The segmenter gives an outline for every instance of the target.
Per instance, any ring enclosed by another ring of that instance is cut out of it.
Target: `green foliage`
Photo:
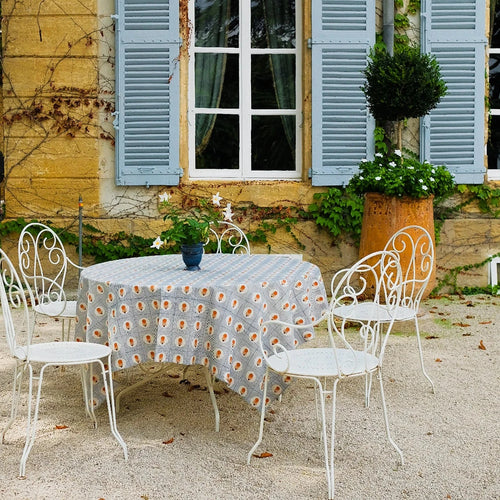
[[[386,140],[386,136],[385,131],[383,127],[376,127],[374,130],[375,150],[380,153],[384,154],[388,153],[388,148],[389,150]]]
[[[483,213],[487,213],[494,216],[496,219],[500,214],[500,188],[493,188],[489,185],[482,184],[480,185],[459,185],[457,188],[460,193],[465,194],[469,194],[467,198],[460,206],[461,209],[465,204],[469,204],[473,201],[477,201],[480,209]]]
[[[394,23],[395,29],[402,29],[400,30],[406,29],[410,27],[410,21],[407,15],[398,13],[396,13],[394,17]]]
[[[208,238],[210,225],[212,222],[216,224],[219,216],[215,222],[209,215],[205,213],[199,208],[195,207],[187,214],[180,214],[177,212],[171,212],[163,217],[163,220],[169,220],[171,224],[168,229],[162,232],[161,236],[166,242],[170,242],[182,244],[191,244],[203,242]]]
[[[421,117],[430,112],[447,92],[447,87],[441,76],[439,65],[435,57],[429,54],[421,54],[418,47],[398,45],[392,56],[384,50],[372,50],[368,64],[364,71],[366,81],[362,89],[366,96],[369,109],[378,122],[397,121],[413,117]]]
[[[315,193],[314,198],[315,202],[308,207],[308,216],[313,219],[318,226],[327,230],[336,237],[342,234],[348,234],[358,241],[361,233],[361,226],[364,202],[363,198],[345,189],[331,187],[328,191],[321,193]]]
[[[359,195],[369,192],[376,192],[394,196],[408,196],[416,198],[425,198],[433,195],[437,198],[442,198],[451,195],[454,189],[453,175],[443,166],[434,166],[426,162],[421,162],[411,153],[404,157],[397,149],[394,153],[386,154],[376,153],[374,160],[370,161],[366,160],[362,161],[359,167],[359,172],[352,177],[347,188]]]
[[[456,294],[489,293],[496,294],[499,288],[498,286],[492,287],[493,286],[483,287],[459,287],[457,283],[459,275],[464,272],[475,270],[487,265],[494,257],[500,257],[500,252],[493,255],[481,262],[462,266],[458,266],[448,271],[445,276],[441,279],[436,287],[432,290],[431,295],[438,295],[441,290],[447,289],[448,293]]]
[[[169,200],[169,195],[162,195],[166,197],[160,204],[160,209],[167,209],[168,211],[163,217],[163,221],[168,221],[168,226],[155,241],[154,245],[157,249],[165,242],[176,248],[176,249],[185,244],[194,244],[207,241],[209,237],[210,225],[217,227],[218,221],[222,219],[223,215],[206,201],[202,199],[198,201],[198,205],[192,205],[186,208],[173,205]]]
[[[477,286],[471,287],[464,287],[460,290],[461,294],[465,295],[469,295],[486,294],[494,295],[498,294],[499,289],[500,287],[497,285],[494,286],[488,285],[485,287],[481,287]]]

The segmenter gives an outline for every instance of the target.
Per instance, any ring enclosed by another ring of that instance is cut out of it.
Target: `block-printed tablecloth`
[[[324,285],[319,268],[311,263],[284,256],[258,254],[250,255],[209,254],[203,256],[200,271],[186,271],[180,255],[170,255],[134,258],[107,262],[91,266],[82,271],[79,288],[75,339],[109,344],[112,348],[112,370],[116,371],[148,361],[207,365],[212,374],[225,382],[252,405],[258,408],[261,403],[265,365],[257,339],[260,322],[273,318],[293,323],[308,323],[320,316],[328,307]],[[315,335],[312,331],[288,332],[278,340],[288,348],[294,348]],[[274,374],[271,383],[270,399],[276,398],[286,386],[284,378]],[[103,392],[94,390],[96,406],[103,400]]]

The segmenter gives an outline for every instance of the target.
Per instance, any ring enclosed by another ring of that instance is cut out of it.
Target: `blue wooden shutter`
[[[180,46],[178,0],[116,0],[116,62],[116,119],[114,123],[116,130],[116,185],[177,185],[181,174],[179,166],[179,70],[177,60]]]
[[[440,66],[442,75],[448,87],[448,93],[433,111],[421,121],[421,157],[435,164],[444,164],[454,173],[456,182],[460,184],[479,184],[484,182],[485,168],[484,154],[485,150],[484,122],[485,118],[485,0],[422,0],[422,31],[421,36],[423,52],[435,54]]]
[[[375,41],[375,2],[371,0],[312,0],[312,7],[312,185],[345,185],[357,170],[359,162],[364,158],[371,157],[374,151],[373,135],[374,121],[367,109],[366,99],[360,87],[364,84],[364,76],[362,72],[366,66],[369,52]]]

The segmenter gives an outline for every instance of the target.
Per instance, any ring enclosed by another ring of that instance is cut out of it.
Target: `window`
[[[500,6],[497,2],[495,10],[491,17],[492,21],[490,28],[490,34],[489,38],[490,42],[489,51],[489,96],[490,110],[487,151],[488,157],[488,178],[494,180],[500,180]]]
[[[189,111],[190,134],[190,178],[233,179],[297,179],[301,177],[301,61],[299,44],[301,27],[300,19],[301,1],[274,0],[192,0],[190,18],[194,20],[191,38]]]

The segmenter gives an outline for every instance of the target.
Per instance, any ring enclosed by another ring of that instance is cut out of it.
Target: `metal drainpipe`
[[[394,47],[394,0],[383,0],[383,41],[387,49],[387,52],[391,55],[393,55]]]

